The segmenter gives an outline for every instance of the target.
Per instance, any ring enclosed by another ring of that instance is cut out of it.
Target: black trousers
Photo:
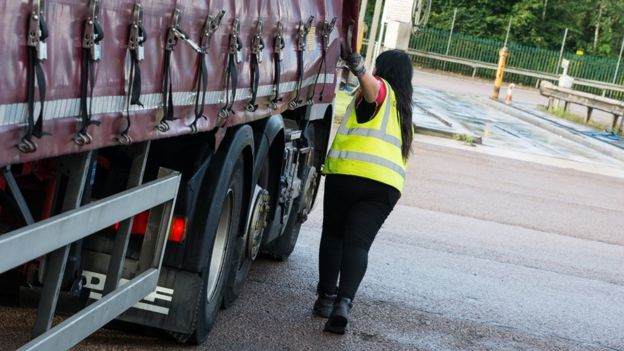
[[[328,175],[325,182],[323,226],[319,254],[319,280],[318,291],[330,294],[338,292],[338,296],[353,299],[366,271],[368,263],[368,253],[377,233],[399,199],[401,194],[397,189],[388,185],[368,179],[354,176],[342,175]],[[341,278],[337,287],[338,278]]]

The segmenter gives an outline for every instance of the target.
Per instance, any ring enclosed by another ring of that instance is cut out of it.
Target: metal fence
[[[452,34],[448,31],[428,28],[422,28],[411,37],[409,46],[411,50],[441,54],[450,56],[488,63],[496,64],[498,60],[498,52],[503,46],[503,42],[459,33],[453,33],[449,47],[449,38]],[[570,61],[568,74],[576,78],[624,85],[624,69],[620,68],[616,76],[617,60],[585,55],[578,55],[566,52],[562,57]],[[508,46],[509,52],[507,66],[522,69],[549,74],[559,75],[562,71],[559,64],[559,51],[538,48],[515,44],[510,42]],[[481,77],[494,80],[495,72],[490,69],[475,68],[459,63],[452,63],[420,56],[412,56],[414,63],[425,67]],[[505,73],[505,81],[531,86],[537,86],[539,78],[510,73]],[[580,87],[577,89],[596,94],[602,94],[603,90],[590,87]],[[605,96],[615,98],[624,98],[624,94],[620,92],[607,91]]]

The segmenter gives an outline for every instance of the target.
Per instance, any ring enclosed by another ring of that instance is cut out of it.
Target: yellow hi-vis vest
[[[339,129],[328,154],[324,169],[324,174],[333,174],[352,175],[371,179],[392,186],[402,192],[404,184],[406,169],[406,164],[401,152],[402,140],[395,95],[389,84],[384,80],[386,91],[386,96],[376,115],[369,121],[364,123],[358,123],[354,106],[356,98],[348,107]]]

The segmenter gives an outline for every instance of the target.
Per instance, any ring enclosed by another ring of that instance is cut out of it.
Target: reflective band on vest
[[[387,94],[386,98],[375,115],[370,121],[363,123],[358,123],[355,108],[355,99],[348,107],[342,122],[328,154],[324,169],[324,174],[341,174],[358,176],[378,181],[396,188],[402,192],[404,183],[406,166],[401,152],[402,140],[395,95],[389,84],[384,80]]]

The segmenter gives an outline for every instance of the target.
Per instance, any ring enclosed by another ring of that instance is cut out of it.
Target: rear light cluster
[[[172,219],[171,226],[168,237],[168,241],[178,242],[178,243],[184,240],[186,235],[186,218],[181,216],[174,216]],[[144,235],[146,231],[149,217],[149,211],[145,211],[134,216],[131,232],[132,235]],[[113,229],[116,231],[120,228],[120,223],[113,224]]]

